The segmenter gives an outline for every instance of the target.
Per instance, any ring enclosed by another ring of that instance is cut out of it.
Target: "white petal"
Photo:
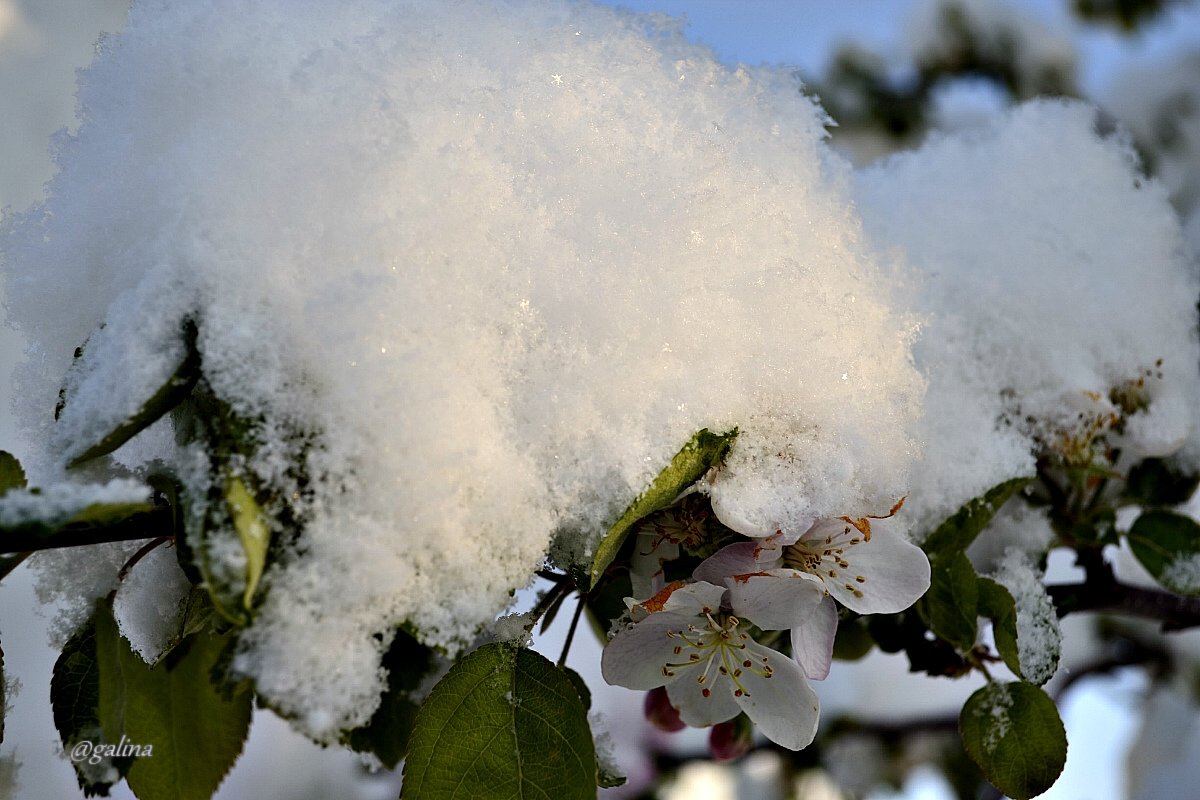
[[[725,578],[734,575],[752,573],[760,570],[759,564],[755,557],[757,546],[755,542],[746,541],[726,546],[700,564],[693,573],[694,579],[723,586]]]
[[[836,604],[831,597],[825,597],[815,612],[802,623],[792,628],[791,637],[793,655],[808,678],[814,680],[822,680],[827,677],[831,666],[832,654],[838,621]]]
[[[824,597],[824,587],[820,580],[800,571],[789,569],[776,569],[764,574],[741,575],[726,579],[726,584],[729,588],[731,608],[736,616],[745,618],[764,630],[784,630],[800,625],[813,614]]]
[[[748,657],[754,664],[754,669],[745,669],[739,679],[747,691],[745,695],[733,698],[767,738],[788,749],[799,750],[811,743],[815,735],[819,718],[819,701],[800,668],[791,658],[752,642],[748,647]],[[760,674],[764,656],[768,659],[767,664],[773,669],[769,678]]]
[[[710,692],[708,698],[703,695],[704,686],[697,683],[695,677],[701,674],[701,670],[696,669],[667,686],[667,692],[672,704],[679,710],[681,719],[692,727],[704,727],[732,719],[742,710],[733,698],[731,684],[725,679],[713,682],[709,686]],[[710,682],[714,677],[710,672]]]
[[[842,557],[849,567],[838,568],[838,579],[826,578],[826,589],[843,605],[861,614],[894,613],[908,608],[928,590],[930,583],[930,567],[925,552],[905,540],[898,534],[880,529],[876,531],[871,540],[845,547]]]
[[[620,632],[604,647],[601,664],[603,678],[610,684],[622,686],[632,689],[646,690],[665,685],[674,678],[664,674],[663,665],[675,659],[674,648],[679,642],[667,634],[685,630],[694,618],[663,611],[651,615],[635,625]]]
[[[724,586],[705,582],[697,582],[685,586],[674,591],[663,604],[663,611],[693,617],[700,616],[706,613],[714,614],[719,611],[726,590]]]

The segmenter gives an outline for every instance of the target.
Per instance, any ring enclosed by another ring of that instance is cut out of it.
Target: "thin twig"
[[[561,668],[565,665],[566,659],[576,631],[577,626],[585,605],[585,597],[580,593],[579,601],[571,622],[557,666]]]

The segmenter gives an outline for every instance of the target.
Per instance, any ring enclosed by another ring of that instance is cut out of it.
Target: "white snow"
[[[914,323],[896,305],[851,207],[849,168],[824,145],[824,117],[786,71],[730,70],[659,22],[587,5],[521,2],[489,6],[356,0],[335,5],[313,2],[136,3],[124,34],[108,42],[81,80],[79,133],[61,141],[46,204],[8,221],[1,243],[11,310],[35,353],[18,374],[24,426],[40,441],[50,432],[59,447],[31,458],[31,473],[53,477],[70,446],[104,433],[160,383],[181,354],[176,331],[185,315],[197,321],[204,372],[214,391],[260,428],[245,469],[283,498],[300,489],[288,467],[299,461],[312,482],[296,502],[305,532],[264,580],[266,597],[234,663],[273,704],[319,738],[366,720],[383,685],[375,634],[408,620],[431,643],[453,648],[471,640],[530,578],[557,532],[560,552],[586,558],[596,538],[698,428],[742,430],[718,490],[725,506],[766,524],[807,526],[817,517],[886,510],[905,492],[923,383],[908,358]],[[68,414],[56,431],[48,418],[75,347],[90,336],[87,374],[72,379]],[[173,455],[194,495],[213,479],[188,451]]]
[[[1043,573],[1026,554],[1013,548],[1002,559],[994,578],[1011,593],[1015,600],[1018,654],[1022,676],[1028,681],[1041,686],[1057,671],[1061,650],[1061,636],[1056,609],[1043,584]]]

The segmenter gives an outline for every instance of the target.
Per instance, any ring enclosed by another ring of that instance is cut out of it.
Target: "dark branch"
[[[154,539],[172,531],[172,516],[170,507],[162,506],[148,511],[135,514],[112,524],[103,526],[89,525],[68,526],[49,531],[41,527],[6,532],[0,536],[0,553],[22,553],[46,549],[92,545],[110,542]]]
[[[1112,579],[1096,579],[1078,583],[1049,585],[1046,590],[1055,604],[1059,617],[1082,611],[1101,611],[1125,614],[1160,621],[1164,631],[1176,631],[1200,626],[1200,598],[1184,597],[1160,590],[1131,586]]]

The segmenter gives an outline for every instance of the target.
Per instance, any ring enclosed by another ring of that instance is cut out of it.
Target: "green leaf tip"
[[[595,800],[599,778],[594,747],[583,702],[570,677],[542,656],[530,650],[496,642],[480,648],[459,661],[435,687],[418,712],[405,761],[402,797],[408,800],[472,800],[483,797],[504,800],[551,798],[555,800]]]
[[[991,488],[981,496],[969,500],[953,515],[947,519],[925,539],[922,547],[931,560],[963,551],[971,544],[1005,502],[1031,482],[1033,477],[1017,477],[1003,482]]]
[[[1027,800],[1043,793],[1055,783],[1064,768],[1067,754],[1067,741],[1064,727],[1053,701],[1043,690],[1026,682],[1004,683],[993,682],[976,691],[966,702],[960,715],[960,732],[966,753],[980,768],[988,781],[1014,800]]]
[[[595,586],[600,577],[616,557],[626,539],[638,521],[654,512],[671,505],[684,490],[698,480],[711,468],[724,458],[739,432],[736,427],[722,434],[715,434],[706,428],[696,432],[651,483],[648,488],[633,501],[600,541],[593,558],[589,574],[590,588]]]

